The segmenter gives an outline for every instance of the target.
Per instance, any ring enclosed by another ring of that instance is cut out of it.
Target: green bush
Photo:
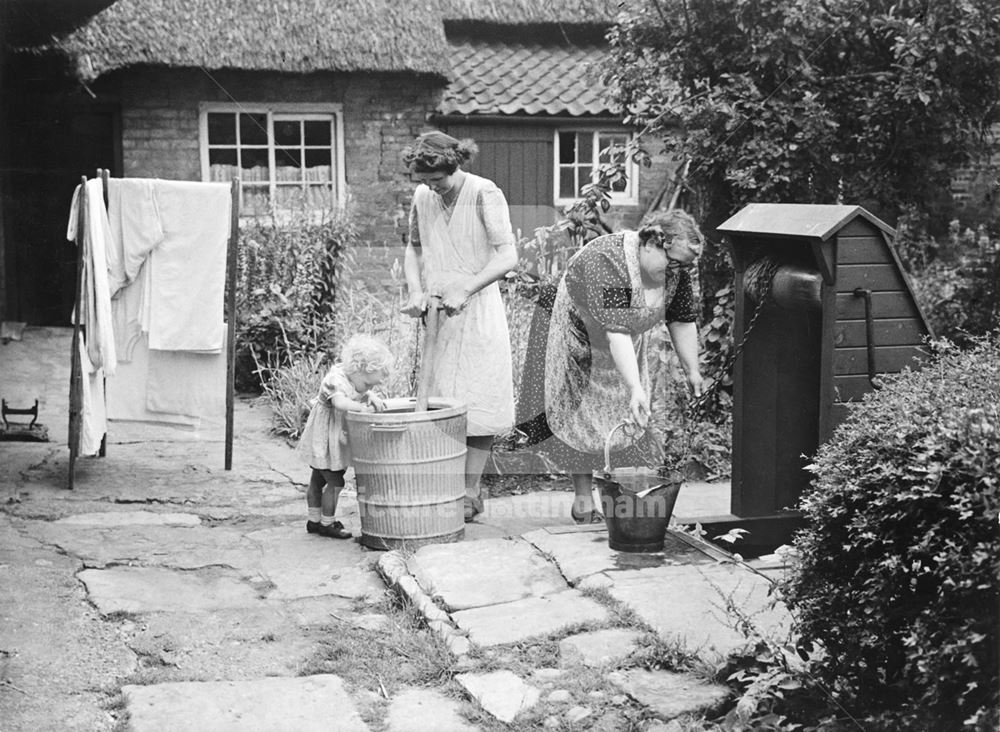
[[[785,598],[799,620],[802,639],[825,650],[825,662],[816,669],[852,713],[869,721],[865,728],[918,730],[997,729],[1000,700],[997,623],[1000,596],[1000,334],[993,334],[963,352],[946,342],[937,345],[933,360],[921,371],[886,377],[880,389],[867,396],[819,451],[811,468],[816,477],[800,503],[808,525],[795,539],[799,559],[785,586]]]
[[[336,335],[333,330],[338,285],[343,267],[350,262],[350,251],[358,245],[359,237],[350,212],[332,214],[324,221],[315,224],[305,215],[286,222],[257,219],[241,226],[237,295],[236,388],[241,391],[260,391],[264,377],[258,372],[259,364],[275,365],[291,360],[296,353],[310,353],[335,347]]]
[[[286,348],[279,355],[271,354],[265,359],[256,359],[256,369],[274,414],[274,431],[293,439],[299,436],[308,415],[308,402],[316,396],[321,379],[339,355],[340,347],[352,334],[365,333],[381,338],[397,356],[389,377],[379,388],[388,397],[405,397],[415,393],[415,377],[419,356],[419,348],[424,332],[416,320],[399,312],[404,303],[405,287],[401,264],[397,261],[389,272],[395,283],[393,293],[368,282],[354,271],[354,257],[348,252],[337,285],[336,310],[315,320],[315,338]],[[288,322],[295,323],[296,314],[290,314]],[[278,326],[284,328],[284,321],[278,321]]]

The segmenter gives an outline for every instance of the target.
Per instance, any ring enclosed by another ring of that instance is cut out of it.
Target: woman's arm
[[[631,335],[622,332],[606,331],[611,355],[617,369],[630,392],[630,412],[635,423],[644,428],[647,424],[650,412],[650,400],[641,383],[639,367]]]
[[[518,256],[514,244],[504,244],[496,248],[492,257],[481,271],[466,281],[454,283],[441,293],[441,304],[449,313],[460,310],[469,297],[502,278],[517,266]]]
[[[460,311],[471,296],[502,278],[517,266],[518,260],[507,201],[500,190],[494,184],[481,192],[476,204],[477,214],[486,233],[488,243],[493,247],[494,253],[483,269],[467,280],[454,283],[440,293],[442,306],[450,314]]]
[[[686,375],[687,380],[692,393],[696,397],[702,395],[703,382],[699,366],[697,325],[693,322],[684,322],[676,321],[668,323],[668,329],[675,352]]]
[[[421,282],[422,260],[422,254],[419,248],[415,247],[411,243],[407,243],[404,255],[403,269],[409,296],[408,301],[401,310],[402,313],[413,317],[418,317],[424,312],[426,305],[426,299],[423,292]]]

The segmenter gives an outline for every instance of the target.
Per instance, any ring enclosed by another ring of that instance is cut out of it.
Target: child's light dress
[[[355,388],[345,373],[341,364],[337,363],[333,365],[322,380],[316,402],[311,410],[297,447],[298,454],[314,469],[333,470],[345,470],[350,464],[350,457],[344,413],[334,408],[332,402],[334,394],[338,393],[352,400],[361,401],[365,395]]]

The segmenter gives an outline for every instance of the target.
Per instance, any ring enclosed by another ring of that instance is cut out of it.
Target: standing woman
[[[430,298],[438,298],[442,312],[431,363],[421,363],[421,369],[431,369],[430,394],[460,400],[468,409],[465,520],[470,522],[483,508],[479,484],[495,436],[513,427],[514,409],[511,347],[505,309],[497,282],[518,264],[507,202],[501,190],[491,181],[460,169],[478,150],[473,140],[460,140],[438,131],[422,134],[404,151],[403,160],[418,185],[414,193],[409,220],[409,236],[403,265],[410,298],[401,312],[417,318],[426,311]]]
[[[702,383],[698,361],[697,311],[693,296],[692,271],[704,239],[693,218],[683,211],[675,210],[651,214],[637,231],[626,230],[593,239],[570,259],[555,296],[546,347],[544,383],[545,415],[548,427],[559,440],[551,445],[556,458],[571,475],[575,494],[571,515],[578,524],[603,520],[592,501],[592,471],[603,468],[605,442],[614,427],[627,420],[640,428],[630,435],[616,430],[612,443],[615,465],[650,464],[660,461],[662,448],[647,427],[650,414],[649,378],[646,357],[647,332],[664,321],[692,394],[701,395]]]

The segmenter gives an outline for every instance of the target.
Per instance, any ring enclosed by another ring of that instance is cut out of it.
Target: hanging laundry
[[[109,285],[112,299],[116,297],[121,289],[135,281],[143,264],[149,255],[165,238],[154,194],[154,181],[146,178],[108,178],[108,214],[111,236],[108,252]]]
[[[117,353],[120,362],[130,360],[130,347],[149,327],[149,307],[148,294],[151,289],[150,268],[145,265],[151,253],[164,239],[164,233],[154,194],[154,180],[142,178],[110,179],[108,181],[108,210],[112,241],[109,247],[109,284],[112,296],[112,313]]]
[[[225,338],[223,319],[227,245],[230,230],[231,190],[229,184],[154,180],[153,193],[164,238],[152,251],[147,262],[150,289],[146,295],[149,305],[149,347],[154,350],[220,352]]]
[[[104,388],[105,379],[103,369],[92,365],[82,340],[78,346],[82,371],[81,428],[79,455],[94,455],[98,453],[103,439],[107,432],[107,417]]]
[[[219,354],[205,354],[179,351],[175,352],[149,351],[146,335],[140,335],[129,347],[129,360],[121,362],[115,378],[107,380],[107,400],[108,418],[112,421],[133,421],[157,423],[193,428],[205,423],[220,423],[225,417],[226,373],[227,362],[225,349]]]
[[[84,218],[85,225],[83,233],[84,252],[83,263],[83,290],[80,305],[79,323],[85,327],[84,333],[85,347],[90,363],[96,368],[102,368],[106,375],[114,375],[117,363],[108,274],[107,248],[110,237],[110,226],[103,198],[103,185],[100,179],[94,179],[86,182],[86,208]],[[81,190],[78,185],[73,195],[66,239],[76,242]]]

